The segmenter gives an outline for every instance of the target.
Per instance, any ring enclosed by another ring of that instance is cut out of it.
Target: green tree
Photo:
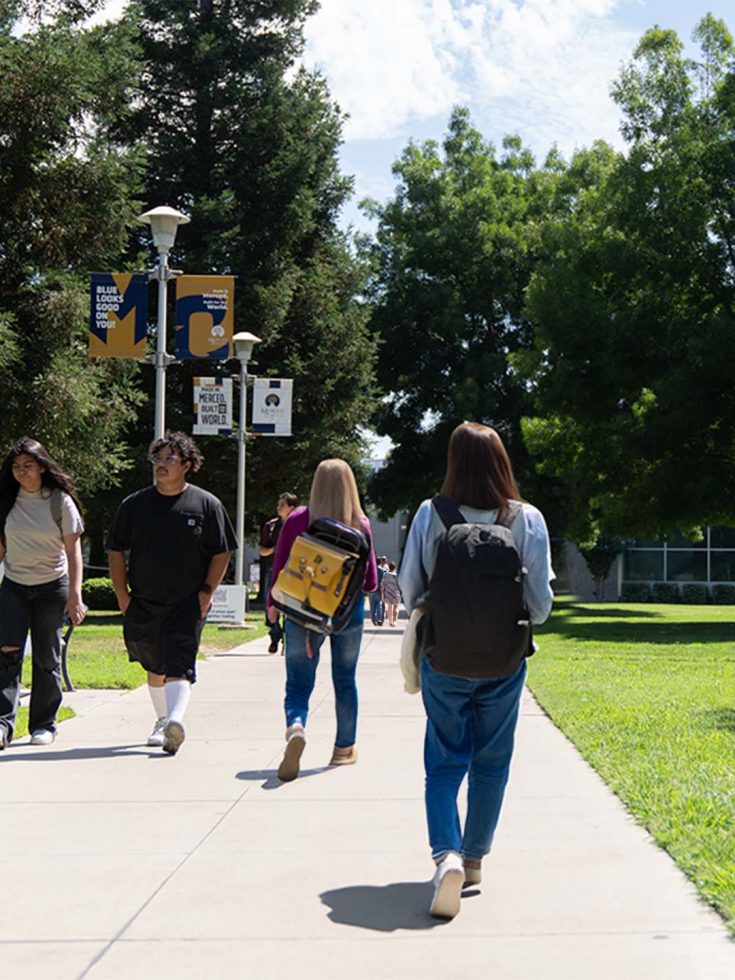
[[[133,40],[123,24],[86,30],[78,22],[98,5],[58,0],[54,4],[6,3],[0,8],[0,386],[3,394],[0,440],[5,447],[24,433],[42,440],[80,482],[85,500],[98,488],[112,483],[127,465],[121,432],[134,415],[136,400],[136,367],[124,362],[91,362],[86,355],[89,270],[106,268],[123,250],[139,182],[135,147],[121,148],[110,135],[110,119],[122,116],[128,103],[136,56]],[[18,19],[23,13],[32,17],[28,31],[18,33]]]
[[[294,435],[291,439],[265,438],[249,442],[247,502],[251,523],[272,512],[278,491],[293,489],[304,495],[318,459],[336,452],[358,466],[363,450],[360,427],[369,419],[374,351],[361,294],[366,269],[351,253],[348,238],[337,229],[338,212],[351,190],[351,180],[341,175],[338,164],[342,119],[320,75],[294,68],[303,47],[303,21],[317,8],[313,0],[140,0],[129,8],[129,17],[136,20],[144,64],[133,114],[120,122],[120,138],[146,147],[145,198],[149,206],[165,203],[180,208],[193,219],[179,234],[173,263],[190,273],[219,273],[236,275],[235,328],[253,332],[263,340],[254,353],[256,375],[294,378]],[[233,363],[218,367],[192,362],[168,370],[168,425],[190,429],[193,374],[233,371]],[[234,507],[236,443],[216,438],[201,439],[207,460],[201,480]],[[138,425],[142,437],[135,453],[140,459],[151,424],[149,404]],[[131,241],[131,256],[146,240],[139,233]]]
[[[376,415],[376,429],[396,444],[385,466],[371,482],[371,492],[385,514],[412,507],[439,483],[444,470],[448,436],[455,425],[466,419],[488,422],[502,433],[529,494],[527,458],[519,430],[520,418],[530,407],[526,388],[510,365],[508,356],[531,343],[532,328],[524,313],[524,293],[537,259],[541,228],[554,201],[565,166],[556,153],[550,154],[543,168],[537,169],[533,158],[516,137],[506,137],[500,157],[472,126],[467,109],[457,108],[450,119],[448,134],[441,148],[434,141],[409,145],[393,168],[399,185],[395,197],[384,205],[368,204],[369,212],[379,221],[375,241],[365,246],[374,268],[368,295],[373,305],[372,326],[381,343],[378,377],[385,396]]]
[[[546,228],[547,257],[535,272],[528,293],[527,314],[537,326],[533,351],[516,359],[516,365],[534,388],[535,413],[524,422],[525,438],[541,469],[565,481],[578,540],[592,542],[600,532],[624,537],[634,533],[657,533],[674,526],[690,531],[703,524],[731,523],[735,515],[735,312],[733,308],[735,221],[733,214],[735,159],[735,80],[732,38],[723,23],[707,16],[696,29],[703,55],[698,62],[685,59],[676,33],[654,28],[642,38],[631,64],[624,69],[612,93],[624,112],[623,133],[628,143],[627,154],[598,156],[595,180],[571,198],[569,212]]]

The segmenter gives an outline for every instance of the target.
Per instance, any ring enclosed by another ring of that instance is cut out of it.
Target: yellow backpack
[[[281,570],[271,592],[272,603],[290,618],[306,628],[321,633],[330,634],[339,632],[349,620],[360,596],[370,549],[367,539],[361,531],[331,519],[320,518],[310,524],[308,531],[294,539],[287,563]]]

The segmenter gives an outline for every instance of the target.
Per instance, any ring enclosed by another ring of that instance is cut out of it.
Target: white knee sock
[[[167,707],[165,689],[163,686],[155,687],[149,684],[148,690],[157,718],[165,717],[167,713]]]
[[[174,721],[181,723],[188,704],[191,690],[191,684],[188,680],[178,679],[166,682],[164,687],[167,710],[167,717],[169,722]]]

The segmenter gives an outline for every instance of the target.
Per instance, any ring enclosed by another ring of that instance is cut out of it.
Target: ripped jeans
[[[56,715],[62,700],[61,671],[61,631],[65,606],[68,598],[68,578],[64,576],[54,581],[33,586],[22,585],[5,578],[0,585],[0,723],[5,729],[8,742],[12,739],[19,700],[22,663],[27,634],[30,629],[32,645],[32,680],[30,704],[29,731],[56,730]],[[3,647],[17,648],[12,652],[2,652]]]

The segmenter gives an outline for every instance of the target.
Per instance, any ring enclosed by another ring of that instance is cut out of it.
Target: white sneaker
[[[150,735],[147,740],[147,745],[153,747],[162,747],[164,742],[164,730],[167,720],[166,715],[158,718]]]
[[[47,729],[40,729],[33,732],[31,736],[30,743],[31,745],[40,746],[44,746],[51,745],[55,739],[55,733]]]
[[[438,864],[434,878],[434,892],[430,910],[432,916],[449,919],[455,917],[460,909],[462,887],[465,879],[465,873],[460,855],[454,852],[448,852],[442,861]]]
[[[184,727],[180,722],[174,721],[170,721],[165,724],[163,732],[163,741],[162,746],[164,752],[174,756],[185,740],[185,731]]]
[[[0,750],[5,749],[8,743],[6,732],[4,726],[0,726]]]

